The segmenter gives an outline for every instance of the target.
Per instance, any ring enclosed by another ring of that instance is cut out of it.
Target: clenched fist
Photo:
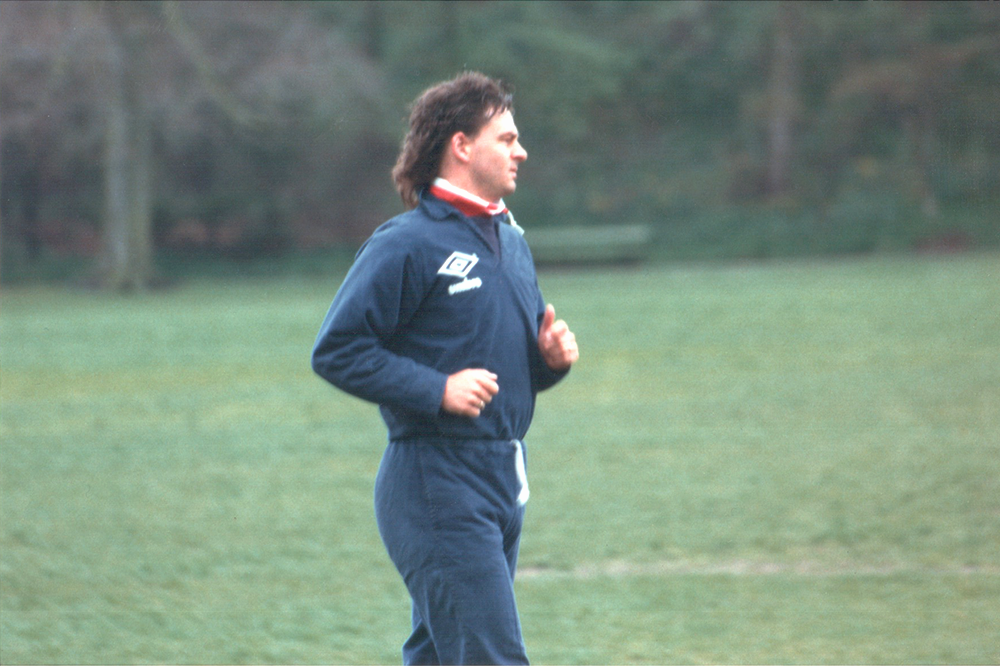
[[[453,414],[475,418],[479,416],[485,407],[499,391],[496,374],[484,369],[465,369],[449,376],[447,380],[441,407],[446,411]]]
[[[564,320],[555,320],[555,310],[553,305],[549,304],[546,309],[538,336],[539,348],[543,358],[550,369],[558,371],[566,370],[579,359],[579,352],[574,334],[570,330]]]

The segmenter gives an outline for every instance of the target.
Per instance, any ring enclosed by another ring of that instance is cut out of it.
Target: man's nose
[[[519,142],[515,144],[515,149],[512,158],[518,161],[525,161],[528,155],[526,151]]]

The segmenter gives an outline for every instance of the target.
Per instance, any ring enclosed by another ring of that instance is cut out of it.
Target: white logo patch
[[[437,274],[465,278],[480,259],[474,254],[468,254],[456,251],[446,260],[439,270]]]
[[[454,294],[478,288],[482,286],[482,280],[478,277],[471,279],[465,279],[460,282],[450,285],[448,289],[449,295],[454,295]]]

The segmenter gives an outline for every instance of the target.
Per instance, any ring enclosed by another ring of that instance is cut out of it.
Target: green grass
[[[908,258],[542,273],[541,287],[576,331],[584,357],[564,384],[542,396],[528,444],[532,487],[517,589],[529,654],[536,663],[1000,663],[1000,353],[1000,255],[971,255],[944,259]],[[26,287],[3,291],[0,341],[0,663],[397,663],[409,620],[407,594],[378,542],[371,505],[372,483],[386,437],[374,407],[337,393],[312,375],[307,362],[312,340],[340,277],[191,283],[169,292],[123,297]]]

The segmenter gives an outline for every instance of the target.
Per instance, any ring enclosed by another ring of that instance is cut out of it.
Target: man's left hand
[[[555,310],[553,305],[549,304],[546,309],[538,335],[540,352],[544,360],[550,369],[558,371],[566,370],[579,359],[579,352],[574,334],[570,331],[565,321],[555,319]]]

